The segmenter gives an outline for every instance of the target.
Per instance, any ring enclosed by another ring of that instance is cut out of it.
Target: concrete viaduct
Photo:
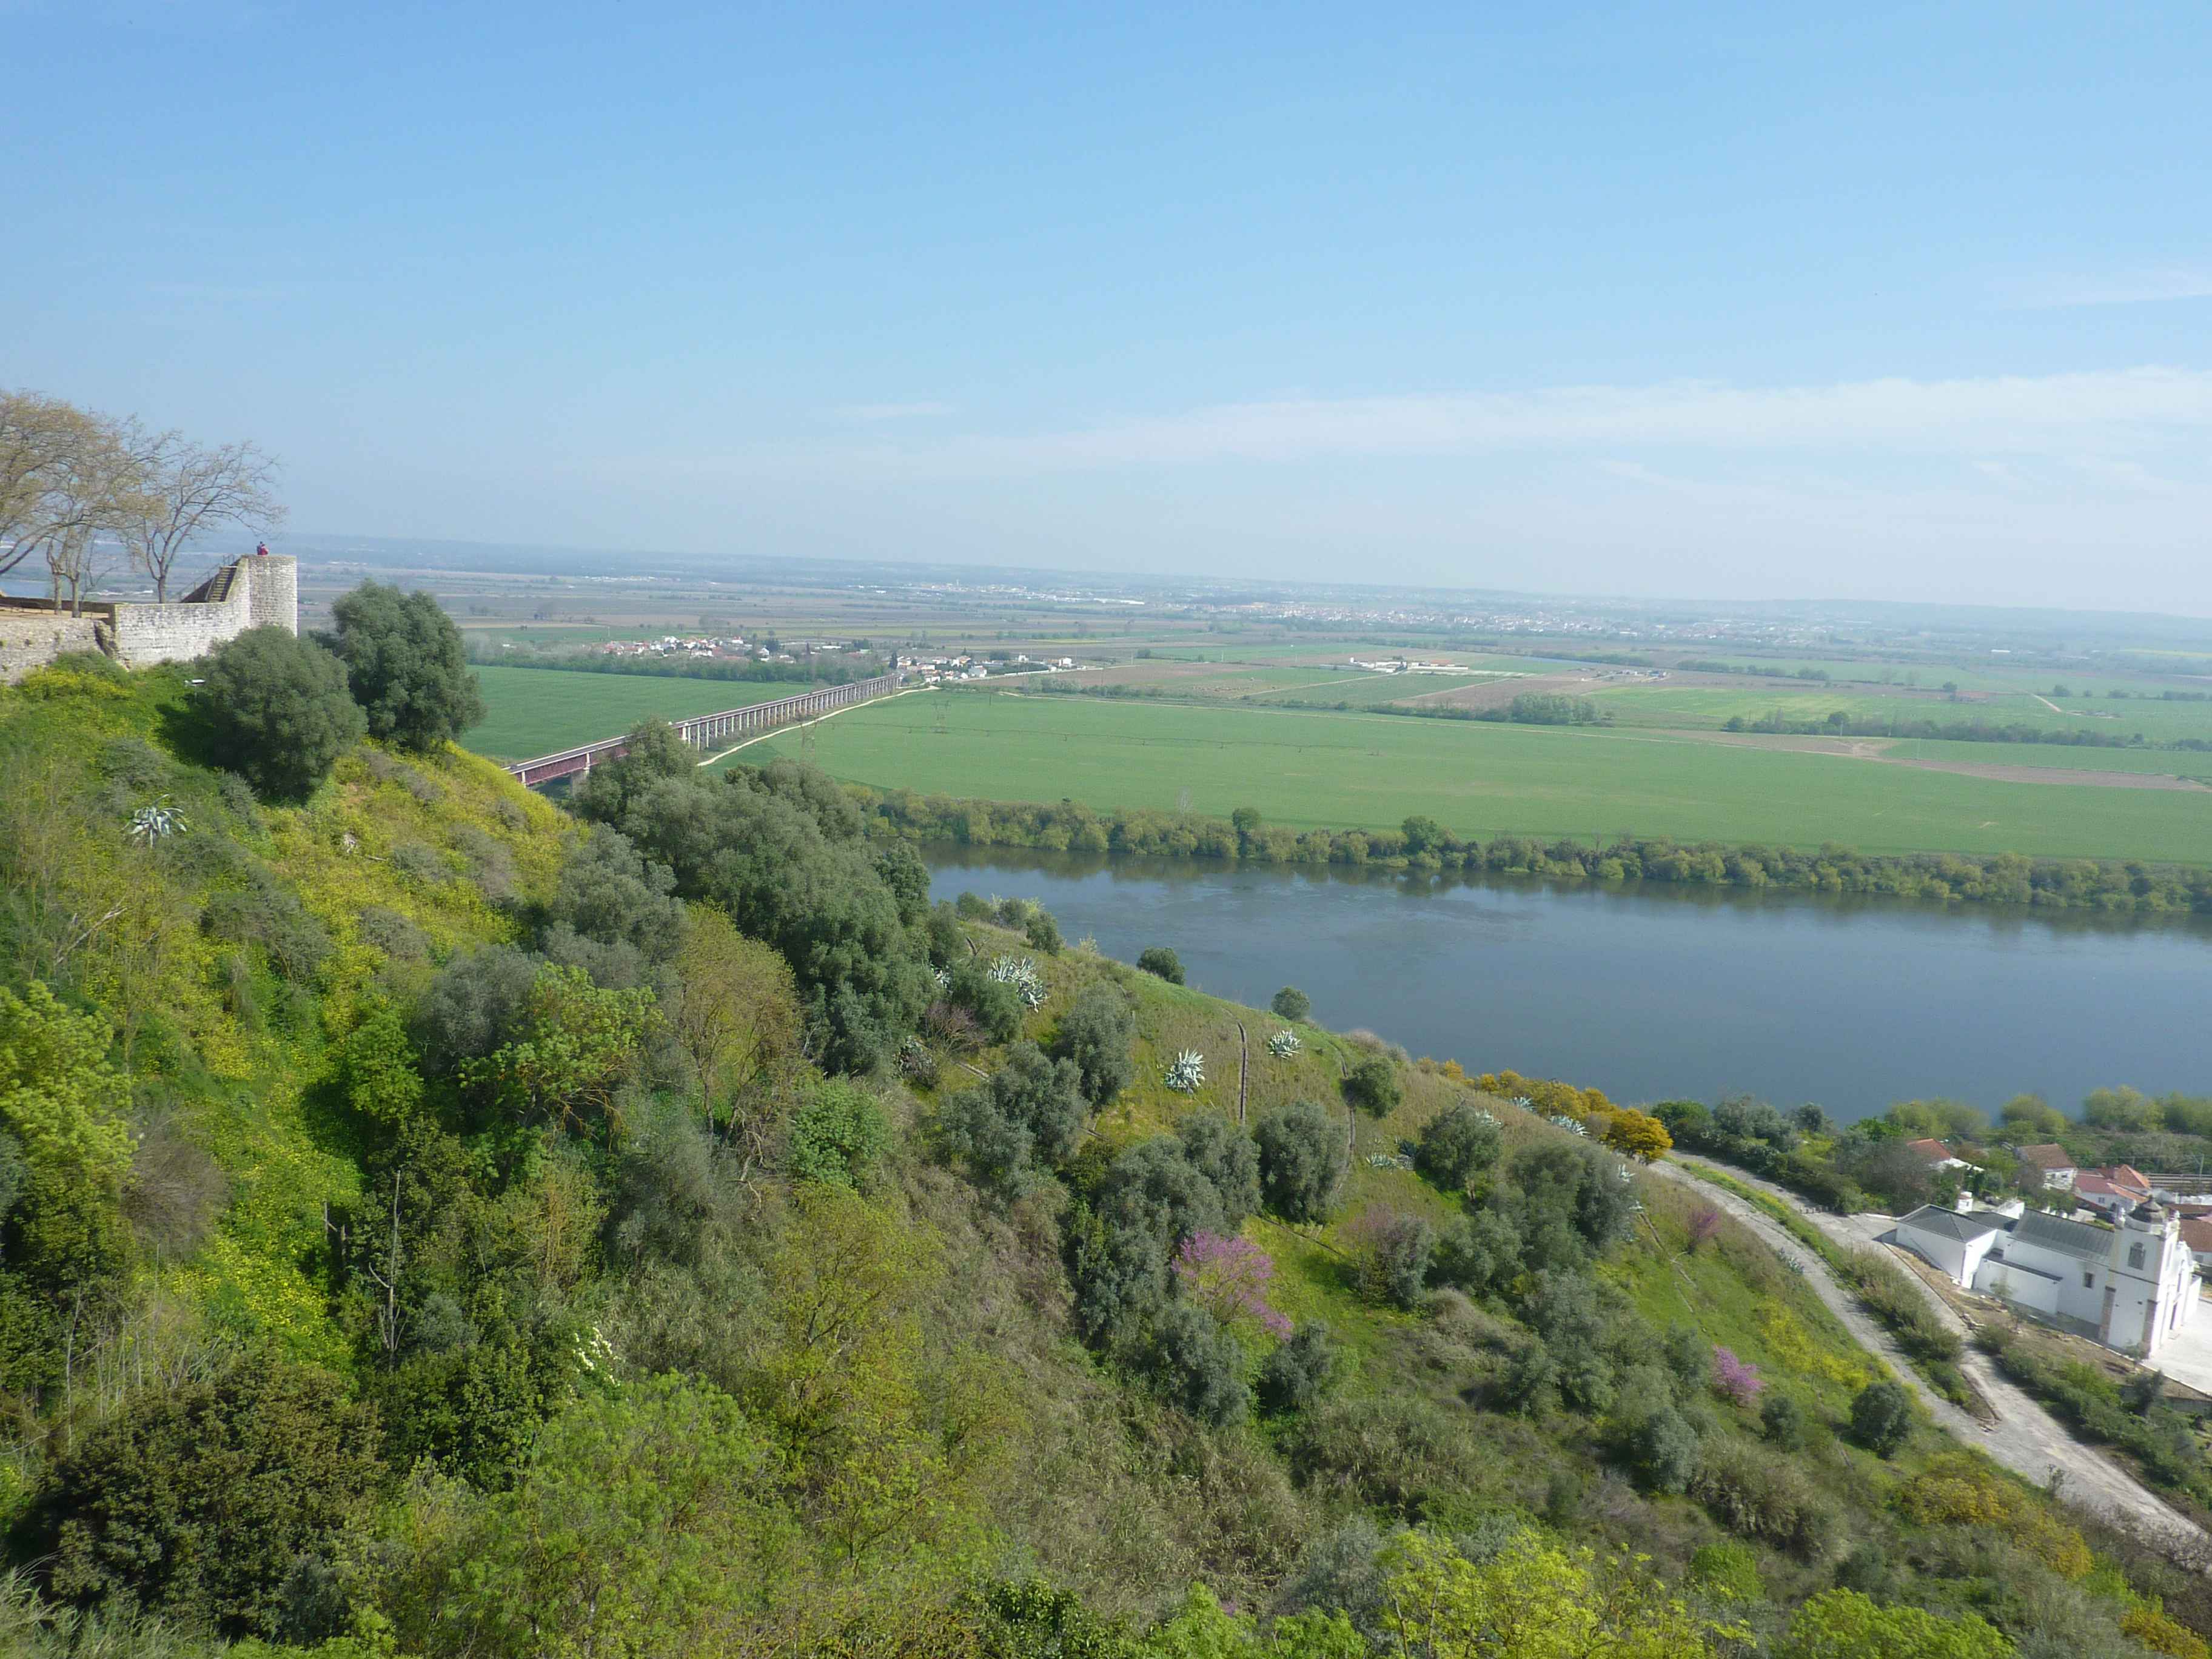
[[[814,719],[830,712],[896,691],[902,677],[895,673],[673,722],[678,734],[703,750],[749,733],[763,732],[774,726]],[[593,765],[622,757],[627,751],[627,738],[617,737],[508,766],[504,769],[527,787],[535,788],[561,779],[587,774]]]

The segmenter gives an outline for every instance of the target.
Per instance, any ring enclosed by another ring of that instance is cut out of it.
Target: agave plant
[[[1025,1007],[1035,1009],[1042,1005],[1047,995],[1046,984],[1033,958],[1003,954],[994,958],[988,965],[986,971],[989,979],[1014,986]]]
[[[1167,1087],[1180,1093],[1194,1093],[1205,1082],[1205,1064],[1203,1054],[1196,1051],[1185,1050],[1178,1053],[1166,1069],[1164,1080]]]
[[[1275,1033],[1268,1038],[1267,1045],[1268,1052],[1277,1059],[1288,1059],[1301,1051],[1303,1046],[1301,1039],[1294,1030],[1285,1029]]]
[[[180,811],[167,804],[167,797],[164,796],[158,802],[138,808],[128,820],[126,833],[131,842],[143,846],[150,846],[160,840],[181,832],[189,827]]]
[[[1579,1136],[1588,1137],[1588,1129],[1581,1121],[1564,1114],[1554,1114],[1547,1120],[1553,1125]]]

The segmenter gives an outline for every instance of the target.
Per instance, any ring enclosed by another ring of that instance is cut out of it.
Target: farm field
[[[857,709],[816,726],[814,762],[845,781],[959,796],[1165,810],[1219,815],[1251,805],[1270,822],[1297,827],[1394,827],[1412,813],[1431,815],[1461,836],[1610,836],[1618,833],[1813,846],[1833,840],[1870,852],[1946,851],[2212,862],[2212,793],[2012,781],[1650,731],[1567,729],[1243,707],[1218,708],[963,691],[906,698]],[[786,735],[747,751],[748,761],[796,750],[797,738]],[[2005,747],[1960,744],[2000,759]]]
[[[2089,731],[2126,738],[2138,733],[2153,744],[2194,738],[2212,739],[2212,704],[2132,699],[2051,698],[2024,692],[1978,694],[1957,702],[1939,693],[1878,690],[1864,687],[1834,688],[1700,686],[1662,682],[1594,686],[1585,691],[1620,724],[1717,730],[1733,716],[1748,722],[1778,713],[1792,721],[1817,721],[1840,709],[1854,719],[1981,722],[1995,726],[2022,725],[2058,732]]]
[[[477,668],[487,710],[486,720],[465,734],[466,748],[501,762],[527,759],[619,734],[641,720],[655,715],[673,720],[729,709],[805,690],[804,685],[492,666]]]

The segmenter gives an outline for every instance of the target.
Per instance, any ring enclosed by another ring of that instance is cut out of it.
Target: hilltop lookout
[[[167,604],[88,601],[76,611],[49,600],[0,595],[0,682],[11,683],[67,652],[98,651],[131,668],[195,659],[253,626],[275,625],[297,634],[297,561],[288,555],[249,556],[219,569],[181,599]]]

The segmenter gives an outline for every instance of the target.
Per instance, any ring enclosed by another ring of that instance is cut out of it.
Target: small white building
[[[2069,1220],[2037,1212],[1957,1211],[1927,1206],[1899,1220],[1893,1241],[1936,1266],[1961,1286],[1995,1297],[2021,1312],[2146,1360],[2193,1318],[2199,1302],[2200,1267],[2176,1215],[2147,1202],[2123,1213],[2113,1227]]]

